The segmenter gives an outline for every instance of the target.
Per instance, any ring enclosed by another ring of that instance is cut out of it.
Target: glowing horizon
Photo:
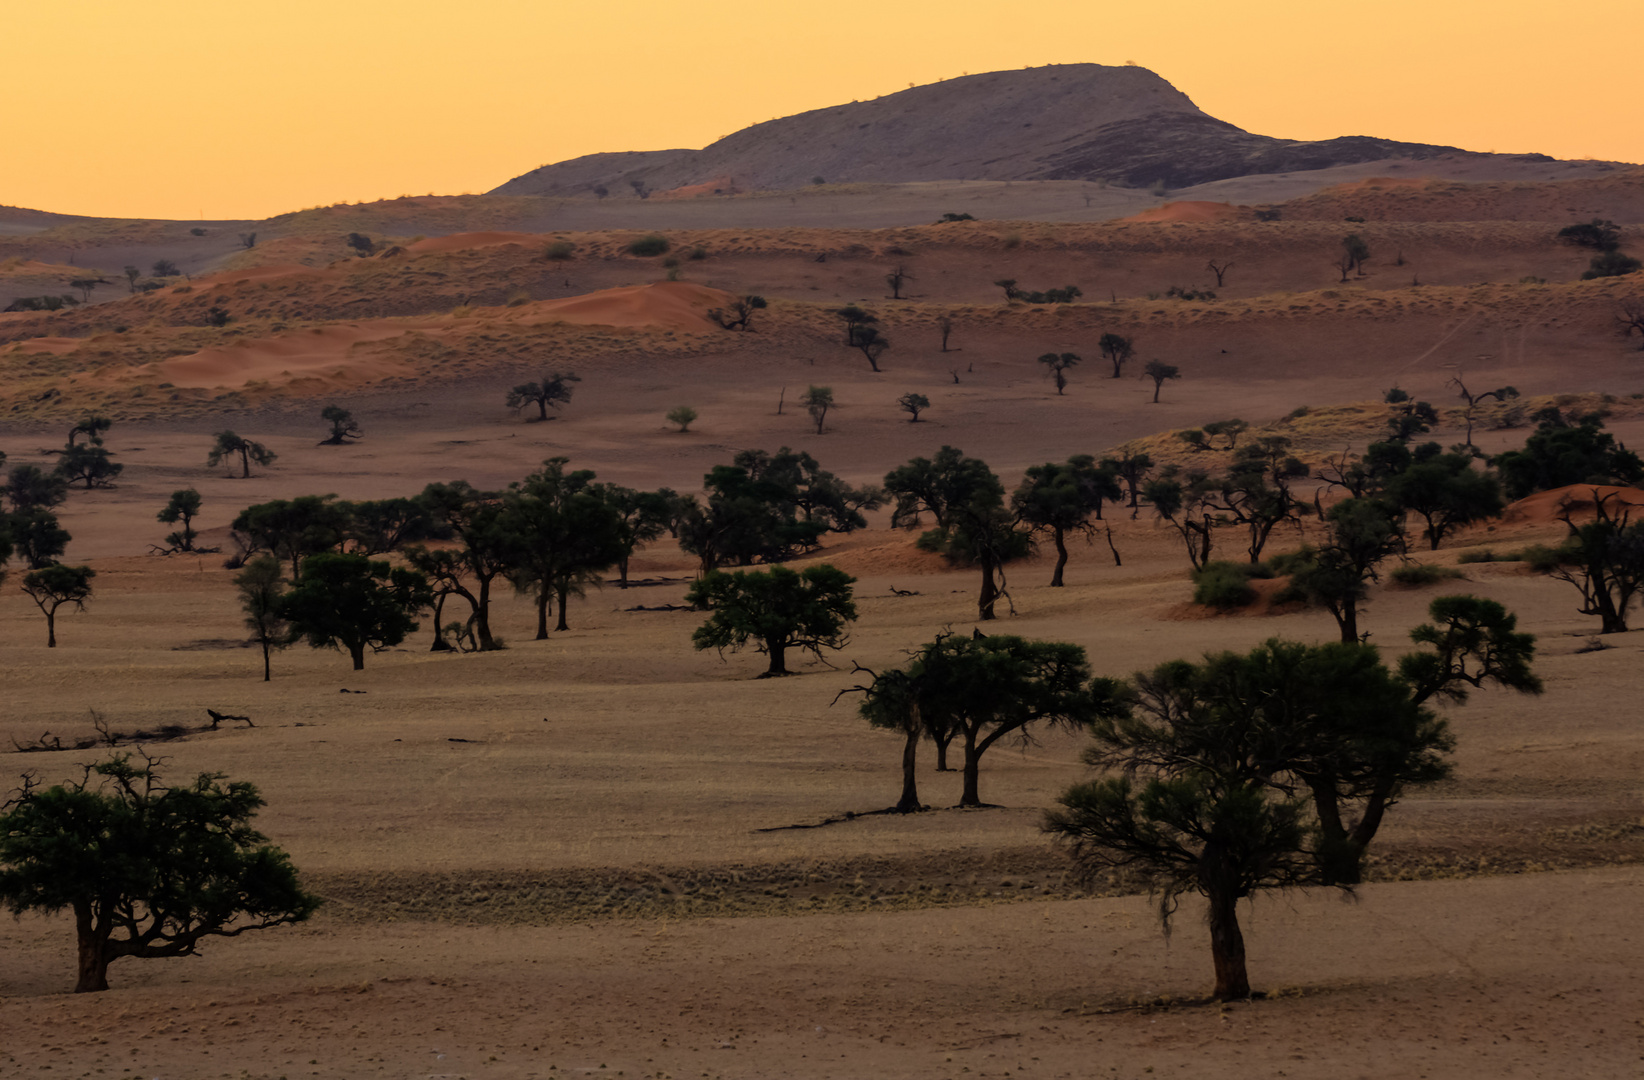
[[[1580,8],[1580,25],[1549,25],[1546,8],[1523,0],[1383,1],[1371,18],[1298,0],[1269,0],[1205,14],[1198,26],[1148,10],[1016,12],[977,0],[914,0],[896,7],[841,0],[824,13],[790,4],[730,20],[683,5],[637,0],[620,13],[526,0],[474,0],[459,16],[426,0],[217,4],[178,0],[160,11],[102,2],[77,21],[35,6],[7,14],[13,41],[27,45],[11,60],[7,152],[0,160],[0,204],[88,216],[255,219],[312,206],[429,193],[451,195],[485,191],[545,163],[598,152],[702,146],[753,123],[967,74],[1055,63],[1141,64],[1175,85],[1208,114],[1250,131],[1296,140],[1363,135],[1489,151],[1644,162],[1636,99],[1594,84],[1593,40],[1627,41],[1644,29],[1644,6],[1633,0],[1594,0]]]

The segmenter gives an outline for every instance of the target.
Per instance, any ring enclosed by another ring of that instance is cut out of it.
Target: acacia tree
[[[55,620],[58,609],[67,604],[72,604],[76,610],[83,610],[85,601],[92,595],[91,581],[96,573],[88,567],[52,564],[26,573],[22,581],[22,589],[36,604],[46,617],[48,628],[48,648],[56,648]]]
[[[910,422],[918,422],[920,413],[929,408],[930,403],[927,396],[916,393],[910,392],[902,395],[898,399],[898,405],[901,410],[910,413]]]
[[[1494,476],[1474,469],[1471,455],[1463,453],[1441,454],[1437,444],[1426,444],[1417,448],[1409,466],[1389,479],[1385,489],[1385,497],[1401,509],[1419,514],[1427,524],[1423,533],[1429,542],[1430,550],[1437,550],[1445,536],[1466,525],[1499,515],[1505,509],[1500,484]]]
[[[1144,482],[1155,464],[1151,456],[1143,452],[1133,452],[1127,448],[1122,448],[1118,457],[1103,458],[1100,464],[1101,469],[1110,471],[1123,482],[1128,492],[1128,505],[1132,510],[1133,521],[1139,514],[1139,502]]]
[[[264,682],[271,681],[271,651],[291,644],[293,640],[290,625],[281,612],[281,602],[285,593],[284,582],[279,561],[269,556],[261,556],[248,561],[234,580],[245,617],[245,626],[250,632],[250,640],[261,648],[264,664]]]
[[[417,571],[397,567],[359,555],[319,554],[308,559],[304,576],[280,599],[276,611],[290,624],[294,638],[305,638],[313,648],[331,647],[349,653],[354,670],[363,670],[366,648],[378,653],[403,641],[418,625],[413,616],[431,605],[432,597],[427,578]]]
[[[1198,892],[1207,898],[1216,998],[1229,1001],[1251,994],[1236,905],[1261,889],[1320,884],[1348,887],[1361,880],[1364,854],[1389,809],[1405,789],[1447,777],[1453,739],[1429,703],[1465,701],[1467,688],[1492,683],[1533,694],[1542,688],[1528,666],[1535,645],[1500,605],[1470,597],[1445,597],[1429,609],[1437,625],[1421,625],[1410,636],[1425,648],[1402,659],[1397,675],[1387,670],[1374,648],[1356,642],[1313,646],[1272,640],[1246,655],[1213,654],[1200,663],[1174,660],[1130,681],[1096,680],[1094,740],[1085,760],[1107,775],[1067,790],[1045,827],[1066,844],[1087,876],[1112,868],[1137,872],[1161,895],[1160,913],[1167,926],[1182,894]]]
[[[818,436],[823,433],[826,415],[834,403],[833,392],[830,387],[812,385],[808,387],[807,391],[801,400],[815,425]]]
[[[574,388],[569,384],[581,381],[578,376],[570,372],[553,372],[544,374],[539,380],[517,385],[508,392],[506,403],[510,409],[519,409],[528,404],[535,404],[539,410],[538,422],[552,419],[547,410],[551,406],[557,410],[571,400]]]
[[[1165,364],[1156,359],[1148,362],[1144,370],[1145,376],[1153,380],[1155,384],[1155,391],[1151,403],[1158,403],[1161,389],[1165,381],[1180,378],[1180,371],[1178,366]]]
[[[1251,564],[1257,563],[1273,531],[1282,524],[1289,523],[1301,528],[1301,518],[1309,509],[1290,487],[1291,481],[1309,476],[1309,469],[1302,461],[1289,453],[1291,442],[1284,436],[1265,436],[1236,452],[1231,468],[1221,484],[1220,504],[1232,523],[1246,525],[1249,536],[1248,553]]]
[[[240,513],[231,524],[232,531],[248,538],[254,550],[261,550],[290,561],[292,581],[301,578],[302,562],[306,557],[338,548],[346,539],[351,517],[347,504],[337,503],[335,495],[322,496],[302,496],[289,500],[277,500],[249,507]]]
[[[729,310],[719,308],[709,309],[705,314],[723,328],[730,330],[752,331],[750,323],[755,311],[765,309],[768,305],[766,300],[761,296],[750,294],[734,298]]]
[[[599,574],[623,558],[626,529],[621,513],[592,489],[593,471],[565,472],[566,457],[545,460],[542,468],[508,493],[504,525],[518,535],[517,557],[508,575],[519,592],[534,594],[538,619],[536,640],[548,639],[547,610],[551,601],[557,601],[557,631],[568,630],[567,609],[570,594],[581,595],[586,584],[599,582]]]
[[[629,560],[638,547],[657,539],[666,531],[672,510],[669,494],[662,492],[643,492],[613,484],[592,484],[589,490],[606,504],[616,515],[619,540],[619,556],[615,562],[618,572],[618,587],[627,588]]]
[[[1493,399],[1501,403],[1521,395],[1512,385],[1476,393],[1470,392],[1459,375],[1450,380],[1447,384],[1456,388],[1460,397],[1467,403],[1464,412],[1466,428],[1465,446],[1471,448],[1476,411],[1479,404],[1485,400]]]
[[[1564,522],[1570,534],[1547,572],[1577,588],[1581,595],[1580,613],[1600,616],[1602,634],[1627,632],[1628,614],[1633,601],[1644,585],[1644,524],[1630,522],[1631,511],[1616,492],[1601,493],[1594,488],[1590,495],[1594,510],[1594,520],[1577,524],[1574,519],[1574,499],[1568,496],[1561,502],[1559,519]]]
[[[431,552],[423,546],[408,550],[408,558],[414,567],[431,578],[438,593],[460,595],[470,606],[476,643],[481,652],[499,648],[489,624],[491,587],[498,577],[504,576],[520,562],[521,536],[508,514],[500,493],[476,490],[467,481],[429,484],[421,495],[436,520],[451,529],[463,547],[457,552]]]
[[[1031,641],[1013,635],[976,636],[945,635],[921,650],[907,670],[914,701],[925,723],[948,727],[961,737],[964,753],[961,807],[980,807],[979,766],[985,752],[1004,738],[1012,738],[1025,745],[1032,742],[1034,724],[1073,728],[1088,724],[1095,716],[1089,685],[1090,674],[1083,647],[1067,643]]]
[[[884,488],[895,500],[891,527],[918,528],[925,512],[934,517],[934,527],[920,535],[919,546],[945,554],[951,561],[975,563],[983,572],[978,602],[978,619],[984,621],[995,619],[995,603],[1003,593],[1002,570],[1006,563],[1027,553],[1031,545],[1030,536],[1017,527],[1016,519],[1005,507],[1003,485],[982,460],[967,457],[957,449],[946,445],[932,459],[917,458],[886,475]]]
[[[1067,380],[1066,371],[1077,365],[1081,358],[1075,354],[1065,353],[1047,353],[1040,356],[1037,361],[1047,366],[1048,373],[1052,375],[1058,396],[1062,396]]]
[[[1349,498],[1337,503],[1325,515],[1330,532],[1327,541],[1317,549],[1304,548],[1297,556],[1298,565],[1291,578],[1291,586],[1302,598],[1326,608],[1337,622],[1343,643],[1359,642],[1358,615],[1370,582],[1377,580],[1377,566],[1388,557],[1404,551],[1405,539],[1401,512],[1388,501],[1372,498]]]
[[[1112,378],[1117,379],[1121,377],[1122,365],[1134,356],[1134,346],[1130,339],[1118,334],[1109,332],[1103,334],[1098,343],[1099,350],[1113,365]]]
[[[0,897],[13,913],[74,911],[77,939],[77,993],[108,990],[107,967],[123,955],[149,958],[193,955],[207,937],[233,937],[254,930],[303,921],[319,906],[319,898],[302,891],[288,857],[249,824],[264,801],[249,782],[223,783],[223,773],[203,773],[189,786],[166,787],[157,773],[158,758],[121,756],[86,768],[81,780],[42,789],[27,779],[0,816]]]
[[[182,523],[182,530],[167,535],[166,543],[176,550],[193,552],[193,541],[198,534],[192,529],[191,521],[200,511],[202,499],[200,493],[191,487],[173,493],[166,506],[157,513],[157,520],[163,524]]]
[[[363,433],[351,412],[336,405],[327,405],[322,410],[322,419],[331,425],[328,435],[318,445],[342,445],[353,439],[363,438]]]
[[[1037,532],[1049,532],[1057,552],[1057,560],[1050,583],[1050,587],[1063,587],[1063,571],[1068,558],[1066,539],[1069,533],[1082,532],[1088,539],[1094,532],[1091,516],[1099,516],[1102,501],[1122,497],[1114,474],[1098,468],[1090,455],[1078,455],[1063,463],[1049,463],[1028,468],[1022,483],[1012,495],[1012,506],[1020,520]]]
[[[900,291],[906,280],[913,280],[913,275],[907,272],[903,266],[898,265],[894,271],[885,275],[886,282],[893,290],[892,299],[901,300]]]
[[[764,571],[728,573],[714,570],[693,583],[685,598],[695,607],[712,609],[709,619],[692,634],[694,648],[738,651],[751,640],[758,651],[769,655],[769,666],[761,678],[787,676],[786,651],[792,648],[804,649],[823,661],[822,648],[838,650],[848,642],[843,628],[857,617],[851,587],[856,579],[832,566],[820,563],[797,572],[778,565]]]
[[[240,437],[231,430],[225,430],[215,434],[215,443],[208,455],[207,467],[215,467],[225,459],[238,455],[242,464],[241,478],[249,478],[249,467],[252,462],[265,467],[275,461],[278,455],[267,449],[263,444]]]

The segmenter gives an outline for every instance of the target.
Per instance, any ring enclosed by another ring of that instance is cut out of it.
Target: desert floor
[[[868,729],[843,691],[941,631],[972,628],[976,578],[919,552],[884,516],[814,555],[856,574],[861,617],[844,652],[789,679],[757,680],[763,657],[693,651],[694,613],[653,609],[681,601],[695,561],[664,541],[636,555],[627,591],[608,584],[571,603],[571,630],[534,642],[529,603],[504,594],[493,621],[510,648],[481,656],[429,652],[426,629],[353,673],[343,655],[297,647],[279,653],[264,685],[221,556],[149,555],[166,531],[153,516],[176,488],[201,490],[206,543],[221,544],[237,511],[267,499],[330,491],[350,500],[413,493],[440,479],[498,488],[557,454],[618,484],[696,490],[703,472],[743,448],[792,446],[858,483],[949,442],[987,460],[1012,487],[1028,464],[1116,446],[1233,415],[1292,434],[1314,463],[1375,433],[1381,391],[1394,383],[1450,408],[1456,372],[1587,406],[1610,394],[1611,429],[1644,444],[1639,353],[1609,326],[1608,295],[1573,286],[1524,301],[1441,301],[1402,316],[1313,294],[1310,315],[1274,316],[1256,294],[1288,287],[1254,273],[1245,317],[1160,316],[1148,345],[1185,372],[1151,405],[1152,384],[1107,378],[1089,336],[1097,314],[1003,316],[977,307],[961,353],[942,354],[915,310],[878,376],[799,308],[774,310],[770,332],[678,349],[656,328],[577,347],[578,394],[555,422],[530,425],[500,404],[507,386],[564,360],[548,350],[370,387],[356,379],[228,403],[192,399],[172,417],[134,403],[108,437],[126,471],[112,490],[75,493],[61,510],[73,560],[99,572],[88,610],[60,617],[56,650],[13,573],[0,595],[0,747],[90,736],[94,712],[119,731],[202,722],[209,707],[255,721],[152,746],[173,778],[214,770],[258,784],[268,803],[258,822],[329,902],[309,924],[209,944],[199,959],[115,963],[110,993],[74,997],[69,917],[0,919],[0,1075],[192,1077],[908,1076],[1635,1076],[1644,1070],[1644,735],[1639,726],[1639,634],[1586,651],[1597,622],[1575,612],[1575,590],[1509,562],[1470,564],[1450,588],[1375,588],[1362,624],[1392,659],[1442,591],[1468,591],[1502,601],[1539,637],[1540,698],[1484,690],[1448,713],[1458,740],[1455,778],[1402,801],[1378,839],[1374,880],[1355,893],[1264,894],[1245,910],[1252,979],[1268,997],[1225,1007],[1199,1003],[1212,978],[1199,909],[1184,905],[1167,940],[1147,896],[1086,894],[1037,827],[1044,809],[1083,774],[1080,734],[1050,731],[984,758],[981,795],[998,809],[861,817],[895,799],[900,738]],[[1329,616],[1307,611],[1215,616],[1192,605],[1181,541],[1152,517],[1108,509],[1121,568],[1102,542],[1075,545],[1066,589],[1050,589],[1043,556],[1009,569],[1012,612],[988,629],[1083,644],[1097,672],[1112,675],[1268,639],[1332,640]],[[1574,256],[1548,245],[1425,255],[1432,274],[1468,280],[1480,260],[1506,259],[1495,280],[1568,270]],[[1473,529],[1418,559],[1450,565],[1467,549],[1557,541],[1563,526],[1536,514]],[[203,466],[211,432],[229,426],[276,449],[280,460],[244,480]],[[62,415],[15,408],[0,445],[16,465],[63,441]],[[728,289],[774,274],[798,295],[809,258],[781,262],[755,251],[714,270]],[[67,779],[99,752],[61,751],[0,756],[0,775]],[[354,409],[367,434],[357,446],[315,447],[326,394]],[[977,306],[989,273],[943,248],[927,264]],[[1050,348],[1088,352],[1059,398],[1032,358]],[[792,398],[826,381],[841,403],[819,435]],[[862,295],[867,261],[818,280],[822,303]],[[925,748],[920,791],[935,808],[957,802],[958,774],[937,774]],[[1077,254],[1036,255],[1034,284],[1059,283]],[[926,421],[910,425],[891,403],[909,389],[934,398]],[[1492,453],[1522,442],[1527,429],[1486,427],[1474,439]],[[685,401],[703,414],[688,434],[667,429],[661,413]],[[622,285],[632,266],[579,267],[591,288]],[[7,364],[47,354],[50,344],[12,349]],[[1434,438],[1458,442],[1453,412]]]

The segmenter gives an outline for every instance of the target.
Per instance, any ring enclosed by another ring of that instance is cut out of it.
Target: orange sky
[[[471,0],[461,5],[414,0],[172,0],[160,5],[84,0],[70,8],[38,3],[7,6],[0,203],[81,214],[190,218],[261,217],[308,206],[412,194],[482,192],[540,164],[591,152],[703,145],[747,124],[959,75],[1051,63],[1135,61],[1168,79],[1212,115],[1260,134],[1306,139],[1359,134],[1493,150],[1644,162],[1644,124],[1628,52],[1644,35],[1644,0],[1587,0],[1564,16],[1550,3],[1521,0],[1380,0],[1361,4],[1276,0],[1197,5],[1126,3],[1030,4],[976,0],[777,3],[766,8],[633,0],[610,6],[567,0]]]

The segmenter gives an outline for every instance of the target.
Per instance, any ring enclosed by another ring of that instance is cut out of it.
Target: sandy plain
[[[630,611],[680,600],[694,562],[664,542],[635,558],[642,588],[594,590],[571,607],[571,630],[534,643],[528,605],[504,596],[494,622],[511,647],[486,655],[430,654],[427,631],[351,673],[344,657],[297,647],[276,656],[274,682],[261,684],[220,558],[146,555],[165,530],[152,517],[172,489],[199,488],[209,543],[246,504],[299,494],[406,495],[437,479],[500,487],[555,454],[628,486],[689,488],[739,448],[793,446],[857,483],[949,442],[987,460],[1012,485],[1027,465],[1132,442],[1183,455],[1169,432],[1234,414],[1291,436],[1310,461],[1365,442],[1380,422],[1379,392],[1395,383],[1450,410],[1453,375],[1516,386],[1533,400],[1607,406],[1623,440],[1642,442],[1640,352],[1612,323],[1633,282],[1570,283],[1584,262],[1543,219],[1511,221],[1502,204],[1555,206],[1570,191],[1461,187],[1470,211],[1438,223],[1421,217],[1430,189],[1338,189],[1376,248],[1417,262],[1339,284],[1324,259],[1340,221],[1151,223],[964,223],[958,229],[711,231],[676,236],[676,250],[709,249],[674,282],[619,251],[629,232],[542,233],[412,242],[415,229],[387,238],[403,255],[332,264],[320,239],[293,237],[300,260],[231,266],[191,290],[93,304],[66,318],[0,316],[10,461],[33,461],[85,407],[119,416],[109,444],[127,468],[115,489],[73,495],[61,515],[99,590],[47,651],[41,617],[11,583],[0,595],[0,641],[8,658],[0,743],[89,734],[91,709],[124,728],[203,721],[205,708],[251,714],[257,726],[202,734],[161,747],[173,776],[214,769],[258,783],[269,803],[259,821],[329,903],[305,926],[212,945],[197,960],[116,963],[110,993],[73,997],[67,920],[0,920],[0,1074],[175,1077],[882,1076],[1633,1076],[1644,1068],[1639,661],[1633,634],[1593,653],[1571,589],[1509,563],[1470,564],[1457,587],[1503,601],[1540,640],[1541,698],[1484,692],[1454,711],[1457,777],[1400,803],[1384,832],[1374,881],[1351,898],[1312,892],[1264,896],[1247,910],[1252,976],[1269,998],[1225,1007],[1192,1004],[1209,986],[1209,963],[1197,910],[1185,907],[1167,942],[1145,896],[1083,894],[1036,827],[1043,809],[1083,773],[1076,733],[992,751],[983,766],[984,797],[1002,809],[818,822],[885,806],[896,793],[897,739],[868,730],[836,693],[946,627],[970,629],[974,575],[942,567],[880,521],[816,554],[858,576],[862,616],[838,665],[759,682],[760,657],[693,652],[691,613]],[[1113,520],[1122,568],[1100,546],[1075,548],[1067,589],[1049,590],[1043,559],[1011,568],[1009,632],[1082,643],[1102,674],[1281,637],[1328,641],[1335,627],[1316,611],[1213,617],[1192,606],[1179,540],[1147,516]],[[508,384],[566,366],[584,379],[559,420],[529,425],[500,404]],[[1109,328],[1184,371],[1152,406],[1150,383],[1108,378],[1092,342]],[[894,343],[878,375],[836,340],[827,306],[871,301]],[[1437,591],[1377,588],[1363,623],[1392,657]],[[226,426],[269,443],[281,459],[244,481],[203,467],[211,432]],[[1472,530],[1424,561],[1558,537],[1560,525],[1537,513]],[[774,301],[755,334],[726,334],[700,317],[717,296],[758,289]],[[1146,299],[1169,284],[1204,284],[1203,261],[1236,247],[1239,265],[1214,303]],[[1059,310],[998,303],[999,276],[1037,287],[1079,282],[1088,302]],[[352,407],[368,436],[354,447],[316,447],[321,403]],[[841,404],[819,436],[791,401],[809,383],[832,385]],[[1033,360],[1051,348],[1087,356],[1059,398]],[[90,753],[6,754],[5,762],[56,779]],[[900,260],[917,276],[914,301],[886,302],[881,276]],[[925,767],[921,790],[934,807],[957,801],[958,778]],[[198,326],[191,304],[234,310],[233,336]],[[892,401],[910,389],[933,398],[925,421],[909,425]],[[1476,438],[1490,452],[1521,442],[1527,430],[1486,425]],[[545,263],[540,252],[561,234],[579,244],[575,260]],[[685,435],[660,420],[680,402],[702,413]],[[291,337],[316,339],[320,362],[294,366]],[[945,314],[962,328],[943,354],[933,326]],[[1439,440],[1461,437],[1449,410]]]

